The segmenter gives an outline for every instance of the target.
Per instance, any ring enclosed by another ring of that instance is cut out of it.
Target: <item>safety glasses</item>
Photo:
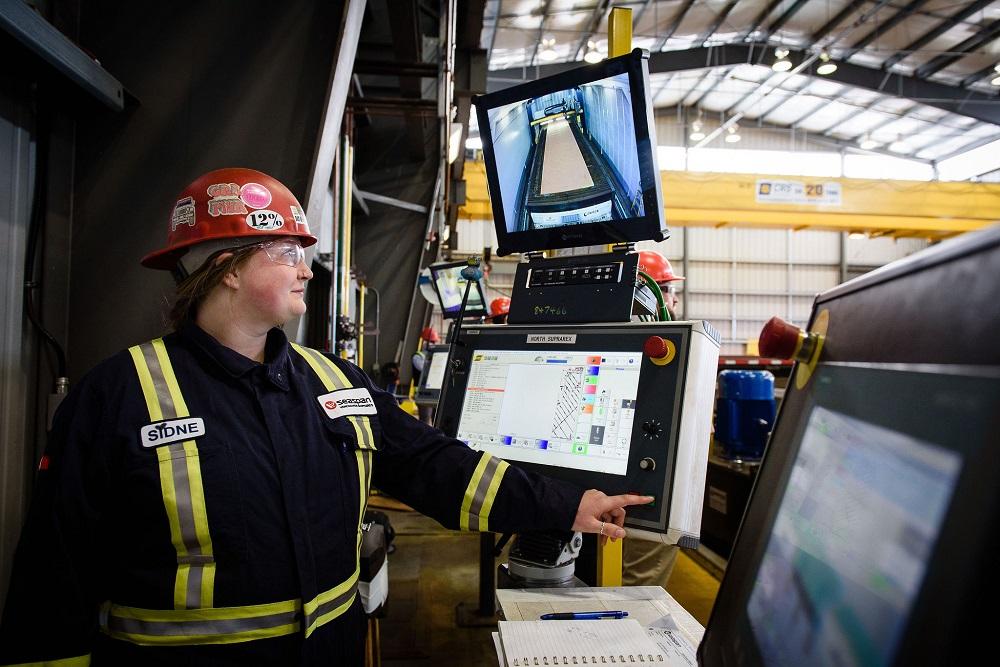
[[[269,259],[273,262],[291,267],[296,267],[305,260],[305,250],[297,240],[287,239],[276,239],[252,245],[264,250]]]

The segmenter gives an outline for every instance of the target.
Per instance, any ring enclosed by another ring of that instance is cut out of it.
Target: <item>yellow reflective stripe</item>
[[[155,422],[163,419],[162,413],[156,393],[151,375],[139,346],[134,346],[128,349],[133,360],[144,396],[151,421]]]
[[[320,594],[310,601],[303,605],[305,629],[305,637],[309,637],[317,628],[341,615],[348,609],[355,599],[360,571],[360,564],[358,563],[353,574],[347,580],[333,588]]]
[[[214,603],[214,586],[215,570],[214,553],[209,531],[207,510],[200,465],[200,458],[197,446],[194,441],[184,441],[183,446],[187,455],[185,460],[187,465],[188,481],[195,532],[202,556],[208,557],[212,561],[195,566],[201,568],[200,597],[200,607],[212,607]]]
[[[332,391],[337,388],[330,376],[322,366],[316,360],[309,350],[293,343],[292,346],[306,361],[309,364],[320,379],[327,391]]]
[[[350,416],[348,419],[356,431],[359,446],[370,449],[375,449],[375,440],[370,423],[370,418],[358,416]],[[321,360],[329,367],[337,379],[341,382],[344,387],[354,387],[349,380],[333,361],[322,355],[318,355]]]
[[[508,462],[500,461],[493,478],[488,487],[486,495],[481,509],[479,513],[480,521],[480,531],[488,530],[488,520],[491,509],[497,494],[498,489],[505,473],[509,466]]]
[[[179,610],[151,610],[126,607],[108,603],[104,604],[101,630],[111,637],[143,645],[191,645],[236,643],[297,633],[302,629],[299,617],[302,608],[298,600],[249,606]]]
[[[213,604],[215,571],[198,449],[194,441],[190,440],[156,448],[161,489],[171,535],[171,541],[177,554],[178,566],[174,584],[174,606],[178,609],[205,607]],[[138,373],[152,421],[190,416],[162,338],[129,349]]]
[[[82,656],[37,662],[11,664],[9,667],[88,667],[91,663],[91,655],[87,654]]]
[[[461,530],[483,531],[488,530],[488,517],[495,500],[500,483],[509,466],[506,462],[484,453],[476,467],[465,493],[460,516],[460,526]]]
[[[472,506],[476,491],[488,463],[491,458],[489,454],[483,453],[482,457],[474,470],[473,474],[464,496],[460,512],[460,530],[469,530],[469,526],[470,510]]]
[[[331,391],[353,387],[349,380],[335,364],[321,353],[312,349],[303,347],[293,343],[292,347],[302,356],[319,377],[327,391]],[[354,429],[359,447],[370,449],[374,449],[374,436],[368,419],[352,415],[346,418]]]
[[[165,382],[173,402],[175,414],[178,418],[190,416],[187,407],[180,390],[162,339],[155,339],[151,343],[160,365],[160,369],[164,377]]]

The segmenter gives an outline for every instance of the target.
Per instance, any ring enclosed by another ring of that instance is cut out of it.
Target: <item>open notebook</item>
[[[632,619],[610,620],[566,620],[499,622],[499,637],[507,667],[542,667],[556,665],[594,665],[623,664],[633,666],[666,664],[666,657],[637,621]]]

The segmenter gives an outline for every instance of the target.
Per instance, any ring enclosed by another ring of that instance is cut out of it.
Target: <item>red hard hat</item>
[[[422,330],[421,334],[421,338],[429,343],[438,343],[440,339],[437,331],[432,327],[427,327]]]
[[[499,297],[490,302],[490,315],[493,317],[509,314],[511,300],[507,297]]]
[[[243,168],[227,168],[206,173],[188,186],[178,197],[168,221],[168,235],[166,247],[149,254],[140,261],[145,267],[157,269],[172,269],[190,247],[205,241],[225,239],[251,239],[263,237],[299,237],[304,247],[317,243],[317,238],[310,233],[302,206],[292,193],[277,180],[259,171]]]
[[[661,283],[686,279],[682,276],[674,275],[670,262],[659,253],[655,251],[647,250],[643,250],[639,252],[639,270],[647,274],[657,283]]]

